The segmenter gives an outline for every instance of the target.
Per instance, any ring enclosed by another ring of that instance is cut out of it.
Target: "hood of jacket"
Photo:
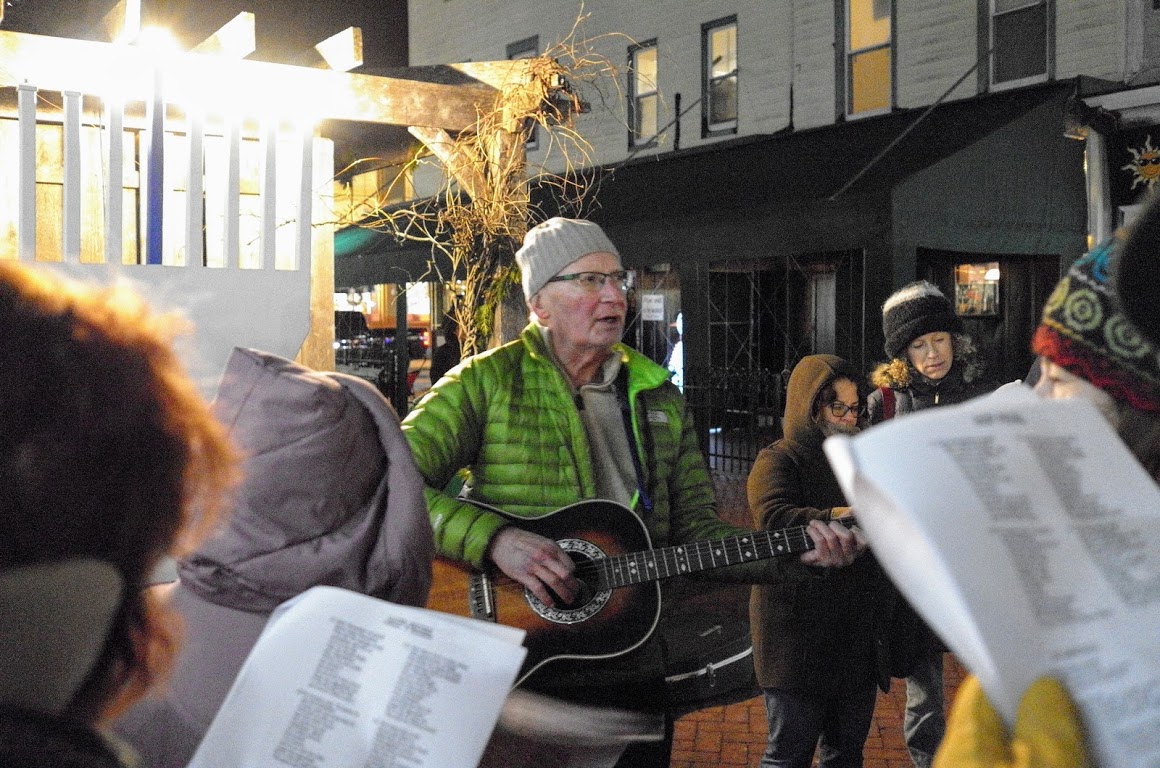
[[[317,372],[277,356],[255,350],[235,349],[225,371],[213,409],[245,456],[244,477],[225,525],[178,566],[181,584],[212,603],[251,612],[269,612],[280,603],[316,585],[335,586],[409,605],[425,605],[431,578],[433,539],[423,494],[424,485],[392,407],[370,382],[345,374]]]
[[[823,354],[807,356],[797,363],[790,376],[786,392],[786,405],[783,432],[786,439],[797,443],[822,439],[821,431],[812,418],[813,404],[822,390],[837,378],[849,378],[858,388],[860,401],[863,394],[860,384],[863,375],[844,359],[833,355]]]

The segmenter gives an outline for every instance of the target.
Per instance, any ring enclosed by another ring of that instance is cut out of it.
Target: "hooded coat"
[[[885,577],[873,556],[867,551],[846,568],[823,569],[805,565],[795,558],[785,560],[785,579],[752,587],[750,609],[756,674],[761,687],[829,693],[877,681],[889,688],[889,674],[879,674],[879,621],[887,597]],[[748,498],[757,528],[774,529],[832,520],[834,508],[848,505],[821,447],[825,436],[812,417],[813,405],[820,392],[838,377],[858,383],[862,375],[842,359],[826,354],[805,357],[792,371],[787,390],[783,437],[759,453],[748,479]]]
[[[244,478],[225,526],[178,565],[179,581],[164,587],[182,622],[182,647],[165,691],[141,700],[114,724],[115,731],[135,748],[149,768],[178,768],[188,764],[274,607],[316,585],[336,586],[405,605],[424,606],[431,583],[434,543],[423,495],[423,483],[391,406],[369,382],[344,374],[316,372],[279,357],[253,350],[234,349],[213,407],[246,457]]]

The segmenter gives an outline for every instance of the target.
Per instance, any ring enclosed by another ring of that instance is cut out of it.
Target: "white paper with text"
[[[980,682],[1006,721],[1012,724],[1023,691],[1039,676],[1049,674],[1062,678],[1080,708],[1100,766],[1122,768],[1160,765],[1160,499],[1160,491],[1094,406],[1082,401],[1043,400],[1012,390],[962,404],[908,414],[850,437],[829,438],[825,451],[879,561],[907,598]]]
[[[190,768],[224,768],[286,765],[295,768],[434,768],[477,765],[525,656],[522,630],[423,609],[398,605],[334,587],[315,587],[279,607],[271,617],[190,764]]]

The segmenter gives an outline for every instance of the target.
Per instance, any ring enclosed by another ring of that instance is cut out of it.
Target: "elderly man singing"
[[[624,270],[617,249],[596,223],[555,217],[530,229],[516,256],[531,320],[518,340],[467,359],[447,373],[412,410],[402,425],[428,487],[426,493],[437,548],[443,556],[510,577],[527,591],[526,604],[571,613],[561,622],[559,658],[545,662],[524,685],[571,700],[641,711],[666,712],[663,653],[651,620],[634,636],[627,630],[602,629],[595,614],[590,620],[607,645],[585,645],[582,639],[591,594],[573,558],[557,542],[563,538],[522,522],[542,522],[569,505],[596,498],[620,503],[602,523],[643,527],[653,548],[748,534],[718,518],[714,490],[686,405],[666,369],[621,343],[632,276]],[[847,566],[866,545],[859,535],[838,524],[813,521],[807,531],[815,547],[800,557],[819,568]],[[777,557],[706,572],[721,580],[754,582],[783,578]],[[665,741],[630,746],[617,765],[668,767],[672,732],[670,719]],[[465,469],[466,491],[454,496],[445,491],[454,477]],[[602,614],[616,613],[611,603]]]

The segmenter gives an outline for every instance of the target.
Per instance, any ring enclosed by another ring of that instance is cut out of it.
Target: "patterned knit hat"
[[[925,334],[938,331],[962,333],[963,326],[950,303],[937,287],[928,281],[922,280],[908,284],[891,295],[882,306],[885,341],[884,349],[889,358],[897,358],[913,340]]]
[[[1109,260],[1123,245],[1122,233],[1107,240],[1091,252],[1075,262],[1047,300],[1041,322],[1032,340],[1032,351],[1050,360],[1108,393],[1115,400],[1145,411],[1160,412],[1160,358],[1157,347],[1146,339],[1123,313],[1108,283]]]
[[[554,217],[535,226],[527,232],[523,245],[514,255],[520,268],[525,298],[529,301],[548,281],[572,263],[591,253],[606,252],[619,257],[619,253],[599,225],[589,221]]]

